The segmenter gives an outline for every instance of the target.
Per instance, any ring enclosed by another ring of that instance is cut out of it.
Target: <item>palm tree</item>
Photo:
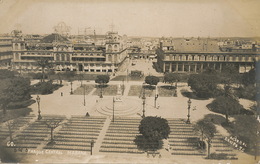
[[[37,61],[37,65],[41,67],[42,73],[42,77],[41,82],[45,81],[44,80],[45,71],[44,73],[45,68],[50,68],[52,65],[49,60],[50,59],[46,59],[42,58],[41,59]]]

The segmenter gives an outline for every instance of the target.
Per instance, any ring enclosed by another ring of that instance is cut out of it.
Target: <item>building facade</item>
[[[213,68],[220,71],[227,65],[234,65],[240,73],[247,72],[254,67],[255,61],[259,61],[259,52],[253,50],[244,52],[239,52],[235,51],[225,52],[221,51],[217,43],[217,41],[213,40],[200,40],[196,39],[192,40],[181,39],[171,42],[161,42],[160,47],[156,52],[157,56],[157,63],[162,72],[188,72],[192,73],[201,72],[207,68]]]
[[[0,69],[9,69],[11,65],[12,57],[13,59],[12,50],[12,37],[7,35],[5,36],[0,36]]]
[[[105,44],[101,45],[97,45],[94,43],[86,43],[82,42],[78,43],[73,42],[57,34],[52,34],[43,38],[41,41],[30,41],[23,38],[17,38],[13,39],[12,43],[13,61],[13,69],[17,70],[26,71],[37,71],[41,69],[37,64],[37,60],[45,59],[49,60],[52,64],[55,71],[64,71],[71,70],[69,71],[90,72],[116,72],[120,66],[127,56],[127,52],[123,45],[117,32],[108,32],[106,36],[106,40]]]

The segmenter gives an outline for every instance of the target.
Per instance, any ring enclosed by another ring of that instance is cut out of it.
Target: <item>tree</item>
[[[16,77],[11,79],[6,79],[0,80],[0,103],[3,109],[3,113],[6,114],[6,109],[7,105],[11,102],[16,102],[28,100],[31,98],[30,93],[30,81],[31,80],[20,77]]]
[[[234,136],[237,136],[238,139],[246,143],[246,150],[244,151],[251,152],[255,152],[257,149],[257,145],[259,144],[260,140],[260,134],[259,130],[260,128],[260,124],[258,120],[256,119],[255,115],[251,116],[247,115],[240,115],[235,117],[235,120],[232,125],[232,131]]]
[[[255,69],[252,69],[248,72],[243,74],[242,79],[242,83],[245,87],[250,85],[254,85],[256,82],[256,73]]]
[[[6,112],[6,108],[8,104],[11,100],[12,97],[10,96],[8,89],[9,91],[9,85],[10,85],[9,81],[11,80],[6,79],[4,80],[0,80],[0,100],[1,108],[3,109],[3,113],[5,116]]]
[[[206,130],[204,131],[205,135],[205,138],[207,142],[208,146],[208,158],[210,154],[210,152],[211,144],[212,140],[215,135],[216,131],[217,132],[216,128],[214,124],[210,122],[208,122]]]
[[[64,74],[65,78],[69,81],[73,81],[74,77],[76,76],[76,72],[67,70]]]
[[[239,83],[240,85],[240,75],[237,68],[233,65],[231,64],[227,64],[223,66],[222,70],[220,75],[222,79],[222,82],[226,85],[230,85],[232,83]]]
[[[45,68],[50,68],[52,65],[49,60],[49,59],[40,58],[37,62],[37,65],[41,67],[42,75],[41,83],[42,82],[44,81],[45,73]]]
[[[155,76],[146,76],[145,79],[145,83],[149,84],[150,86],[153,85],[157,85],[159,81],[159,78]]]
[[[173,84],[175,81],[175,85],[177,89],[177,82],[180,81],[180,75],[176,73],[166,73],[164,76],[164,82],[166,83],[170,83],[171,85],[171,89]]]
[[[201,137],[200,140],[203,141],[204,141],[204,134],[206,130],[207,126],[206,124],[210,121],[202,120],[198,120],[200,121],[197,121],[194,127],[195,131],[199,133],[200,133]]]
[[[203,120],[205,119],[201,120],[200,120],[196,123],[195,128],[197,131],[201,133],[202,137],[202,142],[204,138],[205,139],[206,139],[208,147],[208,158],[210,154],[211,143],[212,139],[215,135],[216,131],[217,133],[215,125],[211,122],[207,120]]]
[[[167,139],[170,133],[170,128],[166,119],[159,117],[154,117],[148,116],[150,117],[144,117],[141,121],[140,125],[139,126],[139,132],[143,135],[137,137],[136,142],[139,147],[146,150],[151,150],[149,149],[155,150],[160,148],[160,143],[162,139]]]
[[[214,75],[200,74],[196,74],[194,75],[190,75],[189,79],[188,80],[188,84],[191,88],[196,94],[199,97],[204,98],[208,98],[212,97],[216,95],[217,87],[217,82],[214,77]]]
[[[3,79],[14,78],[16,74],[17,73],[9,70],[0,69],[0,79]]]
[[[17,120],[15,118],[14,120],[10,120],[6,121],[6,125],[8,128],[9,135],[10,141],[11,142],[13,142],[13,133],[16,127],[20,125],[17,124],[19,124]]]
[[[43,124],[47,125],[47,128],[50,128],[51,132],[51,141],[47,144],[54,144],[55,142],[54,141],[54,137],[53,133],[54,129],[58,127],[62,121],[61,119],[49,119],[43,122],[45,123]]]
[[[103,98],[102,92],[102,88],[105,86],[103,85],[108,83],[110,79],[109,75],[98,75],[96,79],[95,78],[95,83],[98,83],[100,88],[101,88],[100,97],[101,98]]]
[[[239,104],[238,100],[228,96],[220,96],[218,97],[211,102],[213,103],[209,104],[210,111],[211,109],[214,112],[224,114],[226,118],[226,123],[230,122],[229,121],[228,117],[231,115],[235,114],[239,114],[243,108],[244,107],[240,104]]]

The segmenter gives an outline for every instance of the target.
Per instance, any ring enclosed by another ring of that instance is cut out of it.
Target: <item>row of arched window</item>
[[[28,52],[24,54],[27,55],[51,55],[51,53],[41,52],[43,53],[38,52],[36,53],[32,52]],[[22,55],[24,55],[23,52]]]
[[[25,49],[25,44],[23,43],[17,44],[19,43],[15,43],[13,47],[14,50]]]
[[[97,53],[98,54],[90,53],[75,53],[71,55],[74,56],[103,56],[103,54]]]
[[[68,54],[56,54],[56,61],[70,61],[70,55]]]
[[[113,47],[110,43],[107,47],[107,51],[111,51],[110,52],[114,50],[115,51],[117,51],[118,47],[119,46],[115,44]]]
[[[166,55],[165,58],[167,60],[184,61],[252,61],[252,56],[250,55],[219,55],[221,56],[213,55]]]

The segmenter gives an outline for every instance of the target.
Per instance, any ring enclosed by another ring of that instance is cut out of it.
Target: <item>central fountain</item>
[[[115,97],[110,96],[102,99],[98,104],[97,106],[97,110],[100,114],[108,116],[112,116],[114,109],[114,115],[117,116],[137,116],[137,112],[138,114],[141,110],[141,100],[136,97],[137,98],[127,98],[122,95],[122,86],[119,84],[117,88],[117,93]]]

